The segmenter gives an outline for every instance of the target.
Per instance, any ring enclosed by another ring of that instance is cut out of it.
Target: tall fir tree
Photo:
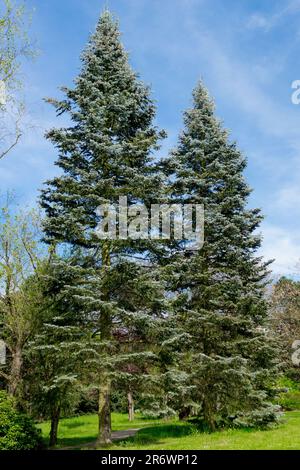
[[[260,210],[247,208],[248,197],[251,191],[242,175],[247,163],[234,142],[230,142],[227,131],[223,129],[214,112],[214,104],[201,81],[193,92],[193,107],[184,113],[185,128],[180,137],[178,145],[165,162],[165,167],[172,176],[170,180],[170,200],[177,203],[202,204],[205,210],[204,243],[202,249],[192,252],[186,250],[186,242],[182,243],[167,269],[170,281],[170,289],[178,295],[174,298],[175,322],[185,341],[177,354],[182,375],[177,388],[177,406],[184,417],[193,408],[202,415],[206,424],[212,429],[220,422],[265,424],[275,419],[276,411],[270,403],[270,388],[276,364],[274,347],[267,334],[267,307],[264,295],[269,266],[256,253],[262,241],[256,231],[262,219]]]
[[[140,302],[135,302],[135,296],[141,297],[154,290],[159,291],[153,263],[157,254],[153,243],[140,240],[102,240],[94,233],[100,219],[97,209],[100,205],[119,203],[119,196],[127,196],[129,204],[140,203],[147,205],[154,202],[160,186],[160,178],[155,170],[152,153],[159,148],[159,140],[165,136],[152,125],[156,109],[151,99],[148,87],[144,86],[130,67],[127,55],[120,40],[118,24],[107,10],[102,15],[95,32],[82,56],[82,69],[73,89],[64,88],[65,100],[48,100],[55,106],[58,115],[68,113],[72,122],[71,127],[51,130],[47,136],[60,153],[57,162],[62,174],[48,182],[41,196],[41,204],[47,216],[44,228],[46,240],[50,243],[67,244],[75,251],[80,249],[80,257],[86,259],[81,265],[94,270],[92,276],[88,270],[84,282],[77,290],[72,287],[74,294],[84,307],[85,323],[89,320],[93,335],[95,358],[100,356],[94,341],[98,336],[102,363],[98,364],[99,398],[99,442],[110,443],[111,430],[110,417],[110,396],[111,384],[117,361],[121,369],[120,358],[115,358],[118,351],[116,329],[132,330],[134,322],[151,316],[159,302],[145,301],[145,307],[140,308]],[[138,358],[132,351],[132,361],[126,356],[123,363],[132,364]],[[124,297],[132,299],[124,306]],[[105,361],[102,356],[104,348],[107,352]],[[152,268],[147,262],[147,258],[151,258]],[[116,276],[123,282],[116,282]]]

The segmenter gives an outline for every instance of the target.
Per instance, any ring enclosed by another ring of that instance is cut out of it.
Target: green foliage
[[[278,399],[278,403],[283,409],[288,410],[300,410],[300,391],[294,391],[292,392],[288,392],[280,394]]]
[[[104,11],[82,56],[82,68],[73,88],[62,88],[66,97],[62,100],[48,100],[56,109],[58,115],[67,114],[71,123],[70,127],[53,129],[48,132],[47,137],[58,150],[57,164],[61,171],[61,175],[49,181],[42,192],[41,204],[47,214],[44,226],[46,242],[67,246],[73,257],[72,263],[65,263],[65,274],[78,270],[80,279],[77,284],[66,283],[64,291],[80,308],[82,324],[90,335],[82,352],[82,360],[86,366],[87,374],[85,380],[96,386],[105,398],[99,401],[108,424],[110,387],[116,384],[125,391],[128,386],[138,387],[140,377],[150,373],[155,356],[150,349],[151,336],[145,333],[151,329],[162,309],[163,291],[156,267],[159,256],[159,244],[142,240],[102,240],[95,230],[102,218],[98,211],[99,206],[105,204],[118,204],[120,196],[127,196],[129,204],[140,202],[148,206],[161,196],[162,176],[155,168],[153,155],[165,134],[157,129],[153,123],[156,111],[149,89],[140,80],[129,64],[128,55],[121,41],[118,23],[109,12]]]
[[[292,348],[294,341],[300,339],[300,282],[283,277],[273,286],[270,301],[271,324],[274,336],[276,337],[280,354],[281,369],[286,377],[300,384],[300,367],[292,363],[292,354],[297,351]]]
[[[32,408],[37,416],[41,416],[45,418],[49,418],[57,411],[61,414],[71,414],[78,404],[80,397],[80,388],[78,380],[78,369],[76,366],[78,362],[78,352],[81,348],[80,339],[80,335],[77,329],[60,325],[54,324],[45,324],[41,332],[35,338],[30,345],[27,355],[28,361],[30,368],[28,372],[27,380]]]
[[[12,395],[18,394],[22,381],[27,407],[36,416],[51,419],[50,445],[56,445],[59,418],[67,414],[93,411],[99,406],[100,439],[109,442],[111,409],[125,411],[127,396],[136,398],[136,407],[149,417],[196,416],[203,429],[212,430],[226,426],[269,427],[278,419],[278,407],[270,403],[276,367],[276,349],[269,330],[265,292],[269,265],[256,255],[262,241],[256,231],[262,219],[259,209],[248,209],[248,198],[251,193],[243,174],[247,162],[214,114],[214,105],[202,83],[193,91],[193,107],[184,113],[185,129],[169,159],[156,165],[153,155],[164,135],[153,125],[156,110],[149,91],[129,65],[128,56],[121,42],[118,22],[105,10],[82,56],[82,69],[72,88],[63,88],[64,100],[48,99],[59,115],[68,114],[70,127],[51,129],[46,136],[58,151],[59,176],[48,181],[41,195],[41,204],[47,215],[43,225],[45,241],[51,246],[48,260],[41,260],[35,235],[32,231],[34,215],[13,219],[5,208],[2,212],[3,223],[0,232],[0,314],[2,333],[10,353],[10,362],[0,373]],[[98,209],[101,204],[117,204],[121,196],[127,196],[129,204],[140,202],[147,207],[156,202],[202,204],[205,208],[205,240],[202,250],[187,252],[185,240],[163,244],[159,241],[123,239],[104,240],[94,231],[103,218]],[[24,10],[13,10],[11,0],[5,0],[9,18],[16,18],[15,29],[8,31],[11,48],[5,70],[13,76],[18,68],[18,50],[14,39],[19,37],[19,22]],[[294,390],[281,399],[295,403],[299,390]],[[5,21],[0,22],[0,55]],[[166,432],[175,436],[178,430],[171,426]],[[92,396],[82,391],[88,387],[93,391]],[[179,428],[185,433],[194,426]]]
[[[15,212],[7,203],[0,211],[0,337],[5,341],[8,352],[8,360],[0,369],[0,376],[4,378],[8,389],[11,394],[20,396],[23,367],[24,352],[28,343],[36,333],[44,320],[44,313],[38,307],[42,301],[39,282],[44,266],[44,257],[46,253],[39,241],[41,236],[39,215],[35,210]]]
[[[283,376],[278,380],[276,390],[277,388],[277,393],[275,403],[281,406],[285,410],[300,410],[300,384],[297,376],[297,380],[294,380],[288,376]]]
[[[20,67],[20,62],[22,57],[32,56],[33,52],[31,43],[29,39],[27,31],[28,27],[28,13],[26,12],[25,3],[12,0],[2,0],[2,4],[0,8],[0,80],[4,81],[6,85],[10,87],[15,84]]]
[[[111,398],[111,407],[112,411],[120,413],[126,413],[128,409],[128,405],[127,398],[125,391],[121,389],[122,390],[116,390],[112,391]],[[135,406],[137,406],[137,404],[135,401]]]
[[[0,4],[0,92],[2,96],[0,98],[0,160],[4,157],[18,144],[23,132],[24,103],[19,98],[16,92],[21,88],[22,82],[20,78],[20,71],[22,60],[34,56],[34,48],[29,38],[28,32],[30,24],[30,18],[24,1],[20,0],[2,0]]]
[[[279,378],[276,384],[279,390],[281,389],[282,390],[288,392],[295,392],[300,391],[300,384],[299,382],[294,380],[288,376],[284,375]]]
[[[98,408],[98,393],[97,389],[91,388],[93,389],[87,388],[89,389],[84,389],[81,391],[79,399],[77,405],[75,409],[75,414],[77,415],[81,415],[93,413],[96,413]],[[115,411],[118,409],[114,410]]]
[[[42,443],[40,431],[35,426],[31,418],[17,411],[15,407],[15,403],[13,399],[7,395],[4,391],[0,391],[0,450],[36,450],[41,447]]]
[[[193,253],[186,252],[184,241],[179,245],[166,269],[170,287],[174,294],[174,310],[173,321],[182,337],[173,352],[174,367],[185,373],[178,384],[171,400],[179,412],[181,407],[189,408],[191,413],[200,414],[211,430],[228,419],[241,423],[244,414],[244,424],[258,423],[258,415],[262,415],[261,425],[276,419],[276,409],[268,403],[270,392],[276,371],[276,349],[268,331],[265,292],[269,263],[264,262],[255,254],[261,243],[261,239],[255,232],[262,219],[259,209],[248,209],[248,198],[251,191],[243,175],[247,162],[235,144],[229,141],[227,132],[216,117],[214,104],[202,82],[196,86],[193,95],[193,106],[184,113],[185,128],[179,138],[178,145],[165,163],[166,172],[172,177],[169,184],[170,201],[179,203],[202,204],[205,210],[205,238],[203,247]]]

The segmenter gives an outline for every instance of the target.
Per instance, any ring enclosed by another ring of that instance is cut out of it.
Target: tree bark
[[[129,391],[127,395],[128,403],[128,411],[129,421],[133,421],[135,416],[134,409],[134,403],[133,396],[131,391]]]
[[[15,349],[12,353],[12,360],[10,373],[9,378],[8,390],[11,395],[14,396],[18,393],[17,392],[21,379],[21,372],[23,360],[22,359],[22,349],[21,347],[17,345]]]
[[[111,420],[110,397],[110,382],[108,378],[106,378],[101,385],[99,391],[99,402],[98,413],[99,419],[98,442],[105,445],[111,444]]]
[[[55,409],[54,409],[52,413],[51,414],[51,426],[49,440],[49,446],[52,447],[56,445],[57,444],[58,428],[60,416],[60,409],[59,407]]]
[[[209,400],[208,398],[208,400],[204,400],[203,405],[203,415],[205,424],[210,428],[208,429],[212,432],[215,431],[216,427],[215,422],[215,416],[213,411],[212,406]]]
[[[100,380],[99,394],[98,411],[99,424],[98,433],[98,443],[104,445],[111,443],[111,408],[110,404],[111,386],[111,382],[108,375],[105,371],[101,373]],[[103,311],[100,320],[100,328],[101,340],[111,340],[111,318],[107,312]],[[102,265],[104,273],[110,268],[111,261],[110,258],[110,247],[109,242],[103,244],[102,251]],[[109,290],[103,292],[102,299],[105,301],[109,301],[110,293],[109,295]]]

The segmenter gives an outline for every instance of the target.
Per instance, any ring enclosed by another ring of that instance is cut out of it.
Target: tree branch
[[[14,142],[4,151],[0,153],[0,160],[6,156],[18,143],[22,135],[21,131],[20,133],[19,131],[16,135]]]

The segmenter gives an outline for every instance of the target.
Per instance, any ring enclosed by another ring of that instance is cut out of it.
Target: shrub
[[[82,390],[76,407],[75,408],[73,415],[80,415],[96,413],[98,412],[98,393],[97,389],[90,389],[86,390]],[[71,416],[71,414],[68,415]]]
[[[272,428],[279,423],[282,416],[279,405],[274,405],[270,403],[266,403],[264,408],[244,413],[234,419],[233,423],[235,427],[257,428],[264,429],[268,429]]]
[[[278,402],[283,409],[288,410],[300,410],[300,391],[294,391],[292,392],[282,393],[279,397],[279,398]]]
[[[35,450],[41,447],[42,443],[41,433],[35,426],[31,418],[24,414],[17,411],[14,400],[5,391],[0,391],[0,450]]]
[[[277,396],[277,403],[285,410],[300,410],[300,385],[299,381],[296,381],[289,377],[286,376],[281,378],[278,382],[277,391],[278,391]]]
[[[123,413],[127,413],[128,411],[128,406],[127,397],[125,391],[120,390],[115,390],[112,392],[111,399],[111,403],[112,411]],[[135,406],[137,405],[135,402]]]

